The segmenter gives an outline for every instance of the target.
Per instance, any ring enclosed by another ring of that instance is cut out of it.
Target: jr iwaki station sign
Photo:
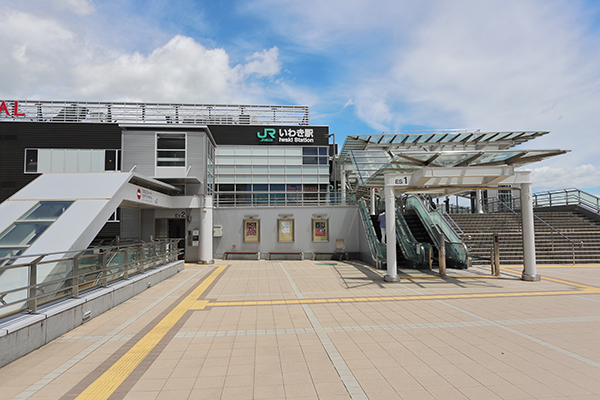
[[[230,125],[210,125],[209,129],[215,140],[218,145],[282,145],[319,145],[326,146],[328,143],[328,126],[274,126],[246,125],[242,126]]]

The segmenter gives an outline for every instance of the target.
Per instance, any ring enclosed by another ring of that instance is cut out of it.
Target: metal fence
[[[264,192],[215,192],[215,207],[229,207],[262,206],[271,207],[294,206],[322,206],[346,204],[356,204],[356,194],[346,194],[344,199],[341,192],[270,192],[266,191]]]
[[[7,113],[3,109],[0,113],[0,121],[59,122],[68,122],[150,124],[171,124],[218,125],[224,124],[291,125],[309,125],[309,106],[273,105],[234,105],[200,104],[151,103],[78,102],[62,101],[39,101],[17,100],[5,102]]]
[[[596,196],[575,188],[543,192],[533,194],[533,207],[543,207],[567,205],[578,205],[596,213],[600,213],[600,198]]]
[[[110,246],[65,252],[0,258],[0,318],[23,311],[36,313],[38,306],[67,297],[77,298],[81,292],[99,287],[105,287],[111,282],[128,277],[176,260],[181,252],[178,246],[179,239],[169,239],[158,241],[120,246]]]

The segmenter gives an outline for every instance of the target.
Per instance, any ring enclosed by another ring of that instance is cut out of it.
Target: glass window
[[[256,191],[268,191],[268,185],[266,184],[254,184],[253,186],[253,190]]]
[[[252,151],[253,155],[262,155],[266,156],[269,154],[268,149],[268,147],[267,147],[261,146],[263,147],[253,147]]]
[[[40,202],[21,217],[20,220],[55,220],[66,211],[66,209],[74,202],[66,201],[53,201],[51,202]]]
[[[298,147],[289,147],[285,149],[285,152],[286,156],[301,156],[302,154],[302,148]]]
[[[285,148],[283,147],[272,146],[270,147],[269,148],[269,154],[272,155],[285,155]]]
[[[287,182],[292,183],[298,183],[302,182],[302,176],[300,175],[287,175],[286,178]]]
[[[303,147],[303,155],[318,155],[318,148],[316,147]]]
[[[25,172],[32,173],[34,173],[38,172],[38,150],[36,149],[26,149],[26,161]]]
[[[270,178],[270,183],[285,183],[285,175],[271,175]]]
[[[271,184],[270,187],[270,191],[284,191],[285,189],[285,185],[283,184]]]
[[[328,155],[328,148],[326,147],[319,147],[318,154],[321,155]]]
[[[271,176],[267,175],[254,175],[252,178],[252,182],[255,183],[269,183],[270,179],[268,178]],[[273,177],[271,177],[271,181],[274,181]]]
[[[252,190],[251,187],[253,187],[249,184],[238,184],[236,185],[235,186],[235,190],[238,192],[247,192]]]
[[[272,165],[285,165],[286,161],[287,160],[283,157],[271,157],[269,160],[269,164]]]
[[[304,157],[287,157],[286,160],[286,165],[302,165],[302,158]]]
[[[219,183],[234,183],[235,181],[235,175],[219,175],[218,178],[217,177]]]
[[[252,154],[252,150],[250,146],[237,146],[235,150],[235,153],[237,156],[242,155],[250,155]]]
[[[252,157],[242,156],[236,156],[235,160],[235,164],[238,165],[252,165]]]
[[[235,175],[236,183],[251,183],[252,181],[252,175],[243,174],[241,175]]]
[[[230,192],[234,191],[234,185],[232,184],[221,184],[217,185],[219,191],[226,192]]]
[[[239,165],[237,166],[236,167],[236,174],[251,174],[252,172],[252,167],[249,165]]]
[[[220,165],[231,165],[235,163],[235,157],[225,156],[219,156],[216,161],[217,164]]]
[[[314,165],[318,164],[318,157],[309,157],[305,156],[304,158],[303,156],[303,164],[306,165]]]
[[[252,167],[252,169],[254,174],[268,174],[269,172],[269,167],[267,166],[256,166],[256,165]]]
[[[301,174],[302,172],[302,167],[300,166],[287,166],[286,168],[286,172],[289,174]]]
[[[318,157],[318,164],[321,165],[327,165],[328,163],[328,157]]]
[[[285,167],[283,166],[271,166],[270,169],[270,173],[273,174],[284,174],[285,172]]]
[[[186,133],[157,133],[157,167],[184,167],[186,160]]]
[[[223,155],[234,155],[235,153],[235,151],[233,147],[227,146],[221,146],[216,149],[216,155],[220,156]]]

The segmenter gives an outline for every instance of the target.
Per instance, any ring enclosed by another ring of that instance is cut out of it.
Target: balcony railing
[[[275,192],[265,191],[263,192],[215,192],[214,198],[216,207],[249,207],[253,206],[268,207],[297,206],[321,206],[347,204],[356,204],[356,196],[353,194],[347,194],[344,200],[340,192]]]
[[[71,122],[137,124],[180,124],[203,125],[246,125],[250,124],[265,125],[309,125],[309,106],[275,105],[230,105],[208,104],[144,103],[84,102],[56,101],[39,101],[17,100],[4,102],[7,111],[0,111],[0,121],[57,122]]]
[[[77,298],[81,292],[100,287],[106,287],[110,282],[120,279],[126,279],[130,276],[177,260],[180,252],[178,245],[179,239],[169,239],[158,241],[122,246],[111,246],[57,253],[0,258],[0,318],[24,311],[36,313],[38,306],[67,297]]]

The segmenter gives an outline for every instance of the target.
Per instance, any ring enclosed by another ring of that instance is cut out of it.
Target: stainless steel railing
[[[36,314],[38,306],[67,297],[77,298],[81,292],[100,287],[106,287],[110,282],[120,279],[128,279],[131,275],[141,273],[176,260],[181,252],[178,246],[179,239],[167,239],[152,242],[118,246],[108,246],[63,252],[0,258],[0,318],[24,311]]]
[[[352,193],[347,193],[344,200],[340,192],[270,192],[266,191],[264,192],[215,192],[214,199],[216,207],[254,207],[252,206],[267,207],[296,206],[306,207],[348,204],[356,204],[356,195]]]
[[[210,104],[154,103],[148,103],[53,101],[12,100],[5,102],[8,112],[0,112],[0,121],[70,122],[107,123],[129,123],[133,124],[154,123],[192,124],[199,125],[240,124],[246,125],[251,124],[266,125],[270,124],[281,125],[309,125],[309,106],[275,105],[232,105]]]

